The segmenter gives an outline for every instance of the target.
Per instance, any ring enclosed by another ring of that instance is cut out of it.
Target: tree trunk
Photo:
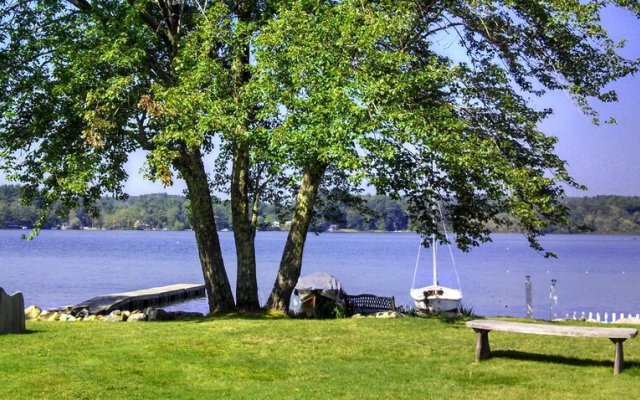
[[[317,164],[309,167],[305,172],[296,200],[296,207],[282,257],[278,274],[267,305],[267,308],[281,310],[287,312],[289,308],[290,297],[301,273],[302,260],[304,247],[319,188],[327,165]]]
[[[249,204],[248,186],[249,176],[249,153],[247,144],[237,143],[234,149],[232,173],[231,194],[231,201],[233,228],[237,260],[236,305],[240,310],[256,310],[260,308],[256,272],[255,241],[256,228],[251,219]]]
[[[208,179],[201,157],[200,150],[183,151],[178,159],[174,160],[174,165],[184,178],[188,189],[188,197],[190,201],[192,225],[195,234],[208,300],[210,313],[221,313],[228,312],[234,309],[234,299],[224,265],[219,238],[216,227]]]
[[[238,129],[233,149],[233,160],[231,182],[231,198],[232,220],[237,260],[236,302],[237,307],[242,310],[256,310],[260,308],[256,272],[255,241],[256,228],[252,221],[250,209],[249,187],[250,159],[248,136],[250,122],[253,118],[251,110],[249,116]],[[250,53],[249,36],[247,42],[236,57],[238,67],[234,71],[234,95],[237,110],[243,110],[243,100],[242,89],[251,77],[249,68],[250,64]],[[255,17],[252,13],[256,8],[254,2],[236,2],[234,5],[239,21],[250,22]]]

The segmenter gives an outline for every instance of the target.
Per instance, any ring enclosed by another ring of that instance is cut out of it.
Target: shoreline
[[[52,231],[75,232],[194,232],[190,229],[183,229],[179,230],[171,229],[122,229],[90,228],[86,227],[81,229],[42,228],[39,233]],[[553,235],[574,236],[640,236],[640,232],[636,233],[622,232],[563,232],[559,231],[546,233],[540,236],[540,238]],[[318,234],[351,234],[355,233],[386,234],[418,234],[414,231],[410,230],[398,230],[394,231],[374,230],[336,229],[338,230],[329,230],[318,232]],[[524,233],[515,231],[495,231],[490,234],[491,236],[496,235],[524,235]],[[25,231],[30,231],[34,228],[28,227],[24,228],[0,228],[0,231],[14,231],[18,232]],[[268,230],[257,230],[257,233],[263,233],[267,232],[274,233],[288,233],[288,230],[283,229],[277,230],[272,229]],[[218,233],[232,233],[233,231],[229,229],[217,230]],[[309,231],[310,234],[317,233],[314,231]]]

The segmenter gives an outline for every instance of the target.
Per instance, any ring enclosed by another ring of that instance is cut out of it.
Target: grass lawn
[[[547,399],[604,399],[635,398],[640,392],[640,340],[625,341],[626,368],[619,377],[613,375],[614,345],[605,339],[552,337],[494,332],[490,336],[495,358],[475,364],[475,334],[460,321],[448,322],[434,318],[307,320],[227,317],[197,321],[149,323],[63,322],[27,322],[28,335],[0,335],[0,399],[204,399],[227,398],[263,399]]]

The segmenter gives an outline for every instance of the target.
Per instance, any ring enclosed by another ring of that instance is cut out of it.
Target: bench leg
[[[490,347],[488,334],[491,331],[482,329],[477,329],[473,328],[477,335],[476,352],[476,361],[478,362],[482,360],[486,359],[490,357]]]
[[[616,347],[614,363],[614,374],[616,375],[620,373],[624,368],[624,361],[623,346],[623,342],[627,339],[609,339],[614,343]]]

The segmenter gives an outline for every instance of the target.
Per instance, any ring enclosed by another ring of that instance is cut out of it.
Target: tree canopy
[[[11,178],[24,184],[24,199],[38,198],[43,211],[58,201],[67,209],[81,202],[89,205],[105,193],[121,198],[127,155],[136,148],[148,151],[147,176],[169,185],[177,178],[185,179],[211,312],[258,307],[254,237],[260,198],[284,200],[296,205],[291,227],[268,307],[285,309],[301,269],[304,243],[321,188],[337,191],[367,182],[383,194],[406,198],[415,230],[423,234],[436,233],[443,240],[435,204],[440,203],[452,225],[458,246],[467,249],[489,239],[488,222],[500,225],[519,224],[535,249],[541,249],[536,239],[548,225],[567,223],[563,185],[579,187],[553,150],[556,140],[536,128],[552,110],[534,110],[530,99],[549,90],[565,90],[597,123],[598,115],[589,100],[616,101],[616,96],[606,85],[637,70],[638,61],[625,59],[617,53],[624,44],[612,41],[599,20],[604,7],[618,6],[640,15],[637,1],[475,1],[255,0],[233,1],[193,0],[1,0],[0,9],[0,157]],[[210,192],[213,186],[230,194],[238,267],[235,301],[220,252]],[[464,54],[455,57],[442,48],[443,38],[453,38]],[[205,171],[203,158],[217,157],[217,171]]]

